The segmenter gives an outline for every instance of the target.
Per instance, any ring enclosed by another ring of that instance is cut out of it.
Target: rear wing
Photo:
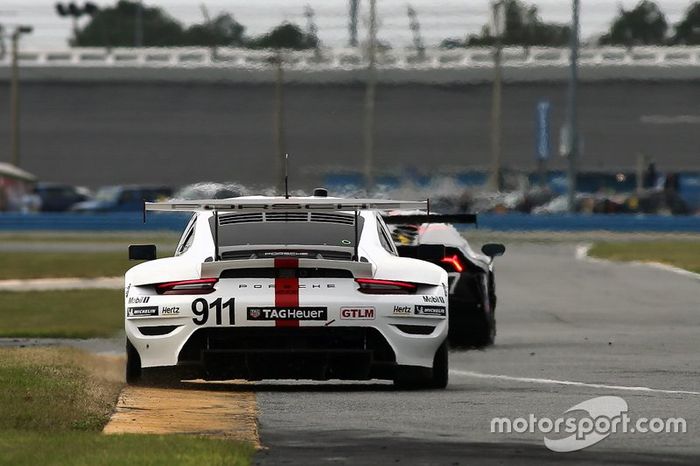
[[[187,212],[200,211],[217,211],[221,212],[240,211],[246,212],[263,211],[344,211],[375,210],[419,210],[428,208],[428,201],[408,201],[373,199],[351,199],[311,197],[307,198],[258,198],[220,199],[183,201],[149,202],[144,203],[144,211]]]
[[[398,214],[394,215],[387,215],[383,216],[385,223],[392,225],[408,225],[412,224],[417,225],[427,223],[440,223],[473,224],[478,227],[477,218],[477,214]]]
[[[249,197],[243,198],[171,201],[163,202],[144,202],[143,219],[145,224],[147,211],[174,212],[183,212],[206,211],[213,212],[214,220],[214,229],[213,233],[215,250],[214,261],[219,262],[219,223],[218,216],[220,212],[269,212],[273,211],[288,212],[304,212],[355,211],[354,232],[355,236],[353,261],[360,261],[358,247],[359,240],[358,221],[359,211],[366,210],[405,210],[412,211],[424,209],[429,209],[429,201],[409,201],[374,199],[351,199],[320,197],[297,197],[293,198],[277,197]]]

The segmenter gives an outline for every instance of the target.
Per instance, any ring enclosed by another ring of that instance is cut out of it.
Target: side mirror
[[[154,260],[157,258],[156,249],[156,245],[130,245],[128,249],[129,260],[134,260],[145,261]]]
[[[487,243],[482,246],[481,250],[483,254],[493,259],[494,257],[501,256],[505,253],[506,249],[504,245],[499,243]]]
[[[438,262],[445,257],[445,245],[430,245],[418,245],[416,253],[416,258],[422,260],[432,262]]]

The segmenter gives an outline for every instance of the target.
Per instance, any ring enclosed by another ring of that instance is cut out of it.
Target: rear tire
[[[129,384],[135,384],[141,381],[142,375],[141,361],[138,352],[127,338],[126,345],[126,382]]]
[[[480,349],[494,344],[496,333],[496,325],[494,313],[486,314],[484,310],[480,308],[478,309],[470,310],[471,314],[458,320],[451,317],[449,339],[450,345],[454,348],[461,348],[465,349],[472,348]]]
[[[494,272],[489,272],[487,288],[483,290],[479,284],[479,292],[473,296],[478,296],[480,302],[451,299],[450,304],[450,311],[456,310],[450,313],[450,323],[449,340],[452,347],[483,349],[494,344],[496,335],[496,323],[495,314],[497,301]]]
[[[447,341],[445,341],[438,349],[434,358],[431,383],[429,388],[439,389],[443,389],[447,387],[449,379],[449,358]]]
[[[479,332],[474,341],[474,347],[481,349],[492,345],[495,343],[496,331],[496,323],[494,313],[482,316],[481,323],[479,326]]]
[[[436,352],[433,362],[433,366],[431,370],[417,367],[400,367],[394,379],[394,384],[397,388],[408,390],[431,389],[444,389],[448,385],[449,371],[449,361],[447,340],[440,345]]]

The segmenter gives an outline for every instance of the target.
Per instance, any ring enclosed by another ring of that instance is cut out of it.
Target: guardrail
[[[620,214],[616,215],[533,215],[512,213],[508,214],[487,214],[478,215],[478,224],[480,228],[496,231],[550,231],[554,232],[599,231],[622,232],[700,233],[700,216],[671,216]],[[179,232],[183,230],[190,215],[164,214],[149,214],[147,222],[143,224],[140,212],[129,213],[77,214],[70,213],[20,214],[8,213],[0,214],[0,232],[5,231],[147,231],[166,230]]]
[[[214,48],[77,48],[58,50],[22,50],[19,55],[22,67],[143,68],[230,68],[251,70],[270,68],[276,51],[221,47]],[[580,53],[580,64],[584,67],[625,66],[692,67],[700,66],[700,47],[677,46],[673,47],[643,47],[629,48],[611,47],[582,49]],[[377,64],[380,69],[438,69],[489,68],[493,66],[492,50],[488,48],[445,49],[431,48],[421,55],[412,50],[389,50],[378,53]],[[361,49],[323,49],[302,51],[283,51],[285,68],[311,71],[360,69],[367,66],[366,57]],[[506,67],[567,67],[570,59],[568,48],[508,47],[503,50],[502,64]],[[0,66],[9,66],[11,61],[8,53],[0,58]]]

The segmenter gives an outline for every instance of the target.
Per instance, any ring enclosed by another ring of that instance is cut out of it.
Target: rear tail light
[[[454,270],[456,272],[460,273],[464,271],[464,266],[461,260],[457,254],[452,256],[448,256],[442,259],[441,263],[450,265]]]
[[[406,282],[375,279],[359,278],[355,280],[360,286],[359,291],[366,294],[415,294],[417,287],[415,284]]]
[[[204,279],[197,279],[162,283],[155,285],[156,291],[158,294],[165,295],[179,295],[202,294],[208,294],[214,291],[214,285],[218,282],[218,278],[208,278]]]

